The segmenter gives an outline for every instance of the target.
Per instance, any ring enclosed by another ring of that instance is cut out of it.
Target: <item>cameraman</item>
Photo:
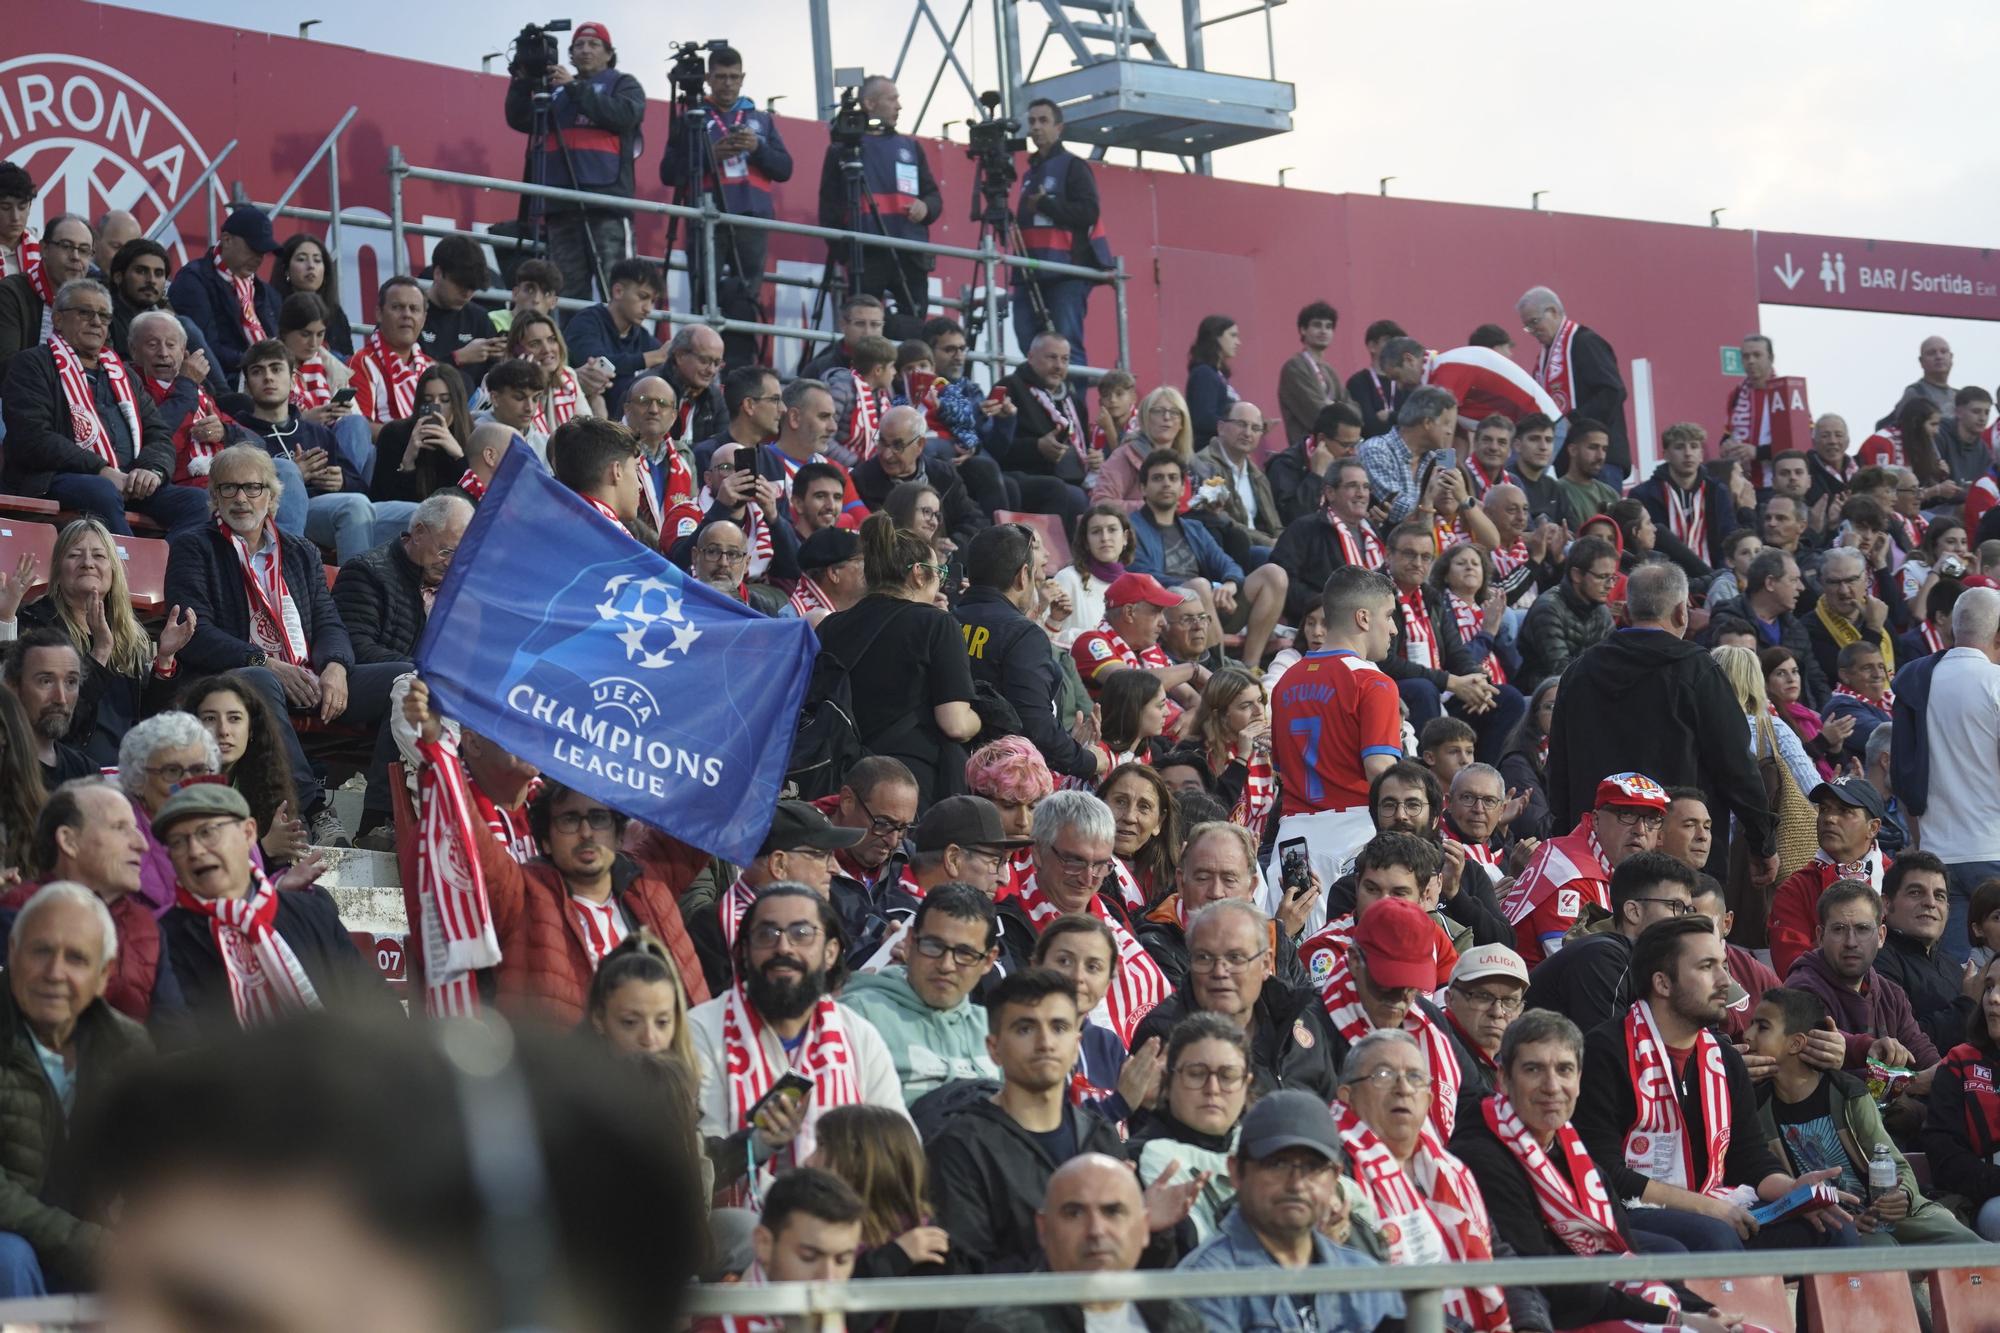
[[[548,134],[538,154],[531,143],[524,170],[527,182],[629,199],[634,196],[633,157],[645,108],[645,95],[639,80],[616,70],[616,53],[604,24],[592,21],[576,25],[568,52],[576,70],[554,64],[542,78],[521,59],[529,44],[519,43],[505,102],[506,123],[516,131],[531,135],[535,127],[534,99],[538,92],[549,90]],[[532,234],[534,218],[545,215],[549,258],[564,275],[563,296],[589,301],[596,289],[610,290],[604,276],[626,253],[624,209],[589,207],[528,196],[523,199],[521,224]]]
[[[677,123],[669,136],[659,169],[660,182],[671,190],[688,185],[691,204],[712,195],[723,213],[766,219],[774,218],[773,185],[791,179],[794,162],[780,135],[775,119],[741,94],[745,74],[741,53],[726,46],[711,51],[707,64],[708,99],[690,113],[700,118],[708,143],[703,164],[690,164],[685,128]],[[736,278],[752,304],[760,304],[769,233],[759,229],[718,225],[715,232],[719,302],[727,306],[729,291],[721,285],[726,278]],[[699,228],[691,228],[685,241],[693,309],[700,310],[704,288],[702,249]],[[698,181],[691,179],[699,170],[703,177]]]
[[[823,162],[817,223],[824,227],[853,230],[908,240],[929,241],[929,223],[941,215],[942,199],[924,151],[916,139],[894,132],[900,112],[900,95],[893,80],[876,74],[863,80],[858,97],[860,113],[880,125],[862,136],[859,147],[864,171],[859,217],[848,218],[840,168],[841,144],[831,142]],[[915,336],[928,306],[928,277],[934,255],[866,246],[858,290],[891,302],[898,313],[887,322],[887,336],[899,340]],[[836,256],[845,252],[839,243],[834,243]]]
[[[1062,144],[1063,116],[1055,102],[1038,98],[1029,104],[1025,128],[1032,147],[1016,212],[1017,233],[1028,258],[1110,270],[1114,262],[1101,232],[1099,197],[1088,163],[1066,151]],[[1024,268],[1013,269],[1013,322],[1019,346],[1024,356],[1038,333],[1050,328],[1069,340],[1072,363],[1088,365],[1082,339],[1092,280],[1068,276],[1042,276]],[[1029,289],[1038,290],[1047,320],[1036,310]]]

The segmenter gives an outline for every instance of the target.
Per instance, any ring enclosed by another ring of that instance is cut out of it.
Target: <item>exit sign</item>
[[[1734,345],[1727,345],[1720,348],[1721,372],[1727,376],[1741,376],[1745,373],[1740,346]]]

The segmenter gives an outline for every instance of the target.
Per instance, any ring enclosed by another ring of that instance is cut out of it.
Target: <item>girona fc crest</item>
[[[150,230],[208,164],[208,156],[179,117],[151,89],[125,73],[92,58],[59,54],[31,54],[0,61],[0,156],[26,168],[40,188],[30,226],[39,234],[44,218],[70,212],[94,221],[109,209],[133,212],[141,228]],[[183,264],[189,256],[176,226],[171,226],[158,238]],[[191,215],[206,223],[206,207],[196,200]],[[219,203],[227,200],[222,185],[209,182]]]

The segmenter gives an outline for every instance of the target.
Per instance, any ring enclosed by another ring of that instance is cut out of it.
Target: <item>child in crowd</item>
[[[1968,960],[1981,974],[2000,951],[2000,879],[1989,879],[1976,886],[1971,897],[1968,916],[1968,931],[1972,947]]]
[[[1461,719],[1446,715],[1433,719],[1423,727],[1419,741],[1420,759],[1435,775],[1447,792],[1457,772],[1475,762],[1476,734],[1470,725]]]
[[[879,335],[863,338],[853,347],[851,368],[836,368],[828,373],[826,382],[835,405],[836,435],[824,452],[848,469],[872,456],[876,448],[882,417],[893,404],[889,395],[897,377],[898,345]]]
[[[1138,427],[1136,381],[1128,371],[1115,369],[1106,373],[1097,384],[1098,408],[1093,424],[1089,449],[1099,454],[1108,454],[1124,437]]]

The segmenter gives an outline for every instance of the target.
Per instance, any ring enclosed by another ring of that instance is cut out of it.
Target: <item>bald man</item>
[[[94,250],[94,264],[100,274],[108,274],[114,257],[126,242],[139,238],[143,233],[136,219],[130,212],[120,209],[108,210],[97,222]]]
[[[1531,505],[1525,490],[1510,482],[1490,486],[1481,506],[1494,527],[1498,538],[1492,553],[1499,584],[1510,608],[1525,611],[1536,593],[1554,587],[1561,579],[1566,530],[1563,524],[1531,518]]]
[[[876,452],[854,468],[850,474],[857,494],[870,511],[880,510],[896,485],[912,480],[925,480],[939,494],[943,533],[961,547],[967,546],[978,532],[990,526],[991,509],[1006,507],[1002,480],[997,464],[980,454],[958,464],[925,457],[924,448],[929,433],[924,415],[911,406],[897,406],[885,413],[880,424]],[[975,499],[970,490],[976,479],[989,491],[986,499]]]
[[[1051,1175],[1035,1223],[1050,1273],[1113,1273],[1134,1271],[1149,1240],[1145,1204],[1131,1164],[1095,1151],[1071,1158]],[[1177,1301],[1132,1303],[1112,1301],[1062,1306],[1009,1306],[980,1311],[970,1326],[970,1333],[1059,1333],[1084,1327],[1114,1329],[1144,1328],[1152,1333],[1195,1333],[1203,1324],[1192,1309]]]

